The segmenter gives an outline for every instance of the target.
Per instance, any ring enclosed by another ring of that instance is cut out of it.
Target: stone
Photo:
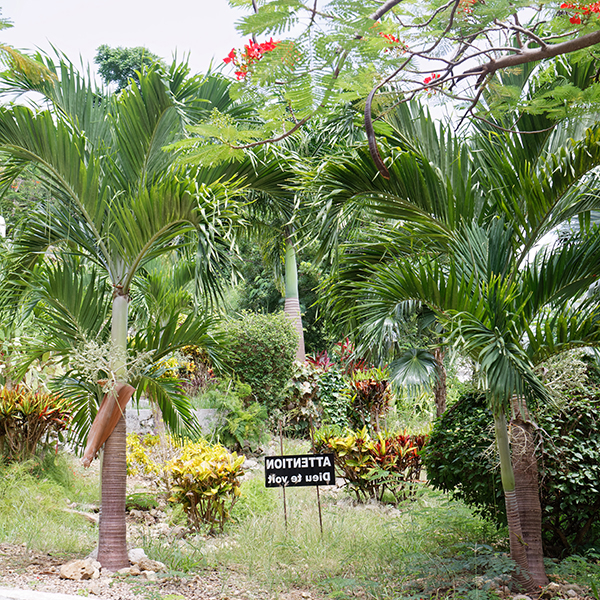
[[[166,567],[163,563],[159,561],[155,561],[145,557],[135,563],[141,571],[154,572],[166,571]]]
[[[143,571],[142,576],[144,578],[147,580],[151,581],[155,581],[157,580],[157,576],[156,572],[149,570],[147,571]]]
[[[117,572],[118,575],[130,575],[131,573],[131,568],[129,567],[124,567],[126,568],[119,569]]]
[[[100,574],[99,563],[90,559],[85,559],[81,560],[73,560],[60,567],[60,578],[81,581],[79,580],[97,579]]]
[[[128,555],[129,561],[133,564],[137,564],[142,558],[148,558],[143,548],[134,548],[128,551]]]
[[[139,576],[141,573],[141,571],[138,565],[136,564],[134,564],[130,569],[130,574],[133,576]]]
[[[103,594],[103,590],[101,586],[94,584],[93,584],[89,586],[88,591],[89,593],[93,595],[100,596]]]
[[[532,600],[531,597],[528,596],[523,594],[518,594],[513,597],[513,600]]]
[[[574,591],[577,595],[581,596],[585,596],[584,592],[580,586],[576,584],[567,584],[562,587],[568,591]]]
[[[578,596],[577,592],[572,589],[568,589],[566,592],[567,596],[571,597],[569,598],[574,598]]]

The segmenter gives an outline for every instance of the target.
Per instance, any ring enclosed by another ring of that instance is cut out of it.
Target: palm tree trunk
[[[125,410],[114,430],[105,443],[102,463],[101,480],[101,513],[99,528],[98,560],[104,569],[115,571],[129,566],[126,535],[126,433]],[[128,302],[127,296],[116,295],[113,301],[113,307],[111,329],[111,337],[114,354],[113,370],[118,380],[126,379],[126,365]]]
[[[434,350],[434,355],[437,365],[437,374],[434,390],[434,397],[436,408],[436,417],[438,418],[445,412],[447,403],[447,393],[446,370],[444,364],[444,353],[441,348],[437,347]]]
[[[533,431],[524,399],[514,395],[512,399],[511,441],[513,470],[515,474],[515,489],[519,508],[520,520],[530,573],[536,585],[544,587],[548,584],[548,580],[543,563],[542,530],[542,513],[539,495],[539,478]]]
[[[285,275],[285,304],[284,311],[289,320],[292,322],[298,335],[298,346],[296,354],[296,360],[300,362],[305,362],[306,357],[301,313],[299,301],[298,282],[298,274],[295,248],[289,237],[286,236]]]
[[[501,477],[505,500],[509,534],[510,554],[517,567],[512,577],[527,593],[538,593],[539,589],[534,582],[530,574],[520,520],[518,501],[515,489],[515,478],[511,461],[508,431],[505,415],[503,409],[497,409],[494,413],[494,420],[497,445],[500,459]]]

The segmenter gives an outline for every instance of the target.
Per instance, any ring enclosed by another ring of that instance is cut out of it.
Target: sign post
[[[322,523],[321,506],[319,492],[319,486],[326,485],[335,485],[335,467],[333,454],[312,454],[308,455],[293,455],[269,457],[265,457],[265,484],[266,488],[282,487],[284,494],[287,487],[297,487],[316,486],[319,509],[319,517],[322,534]],[[287,512],[284,499],[284,510],[287,525]]]

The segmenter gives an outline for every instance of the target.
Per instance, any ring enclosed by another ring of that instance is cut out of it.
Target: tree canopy
[[[149,67],[156,64],[164,65],[163,61],[156,55],[152,53],[145,47],[118,47],[114,48],[104,44],[98,47],[94,61],[98,66],[98,72],[105,84],[116,83],[118,91],[126,88],[131,80],[139,81],[138,73],[145,67]]]

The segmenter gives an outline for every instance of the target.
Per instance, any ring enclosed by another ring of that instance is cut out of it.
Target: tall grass
[[[46,459],[42,462],[31,461],[6,465],[0,464],[0,542],[26,544],[28,548],[38,551],[77,554],[87,552],[94,546],[96,533],[94,525],[82,517],[67,511],[70,503],[98,503],[98,490],[97,479],[85,478],[74,472],[74,466],[64,457]]]
[[[321,536],[315,488],[293,488],[286,491],[288,523],[286,528],[279,490],[263,490],[271,510],[253,510],[246,506],[246,518],[228,530],[234,544],[214,544],[208,559],[222,565],[234,565],[272,589],[283,589],[291,586],[304,588],[319,587],[337,594],[357,588],[377,597],[391,597],[396,594],[403,581],[421,577],[454,552],[456,547],[497,544],[501,538],[492,526],[476,517],[464,506],[450,501],[444,495],[425,489],[414,502],[407,503],[398,509],[377,505],[356,506],[346,498],[321,491],[323,531]],[[264,497],[260,505],[265,508]]]

